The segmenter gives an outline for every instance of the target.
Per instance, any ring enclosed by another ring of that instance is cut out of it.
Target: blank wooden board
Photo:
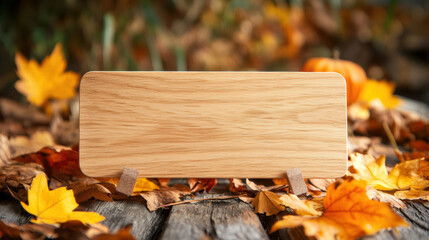
[[[275,72],[88,72],[82,79],[80,89],[80,165],[84,173],[90,176],[107,177],[119,176],[125,167],[130,167],[140,171],[141,177],[178,178],[186,177],[211,178],[283,178],[287,169],[299,167],[304,177],[321,178],[330,178],[344,176],[347,165],[347,148],[346,83],[341,75],[333,73]]]

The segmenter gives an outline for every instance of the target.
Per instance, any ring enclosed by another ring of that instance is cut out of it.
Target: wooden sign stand
[[[119,177],[123,173],[117,190],[130,195],[130,187],[137,177],[160,178],[285,178],[285,170],[293,192],[297,194],[302,193],[305,185],[301,178],[334,178],[344,176],[347,166],[347,147],[346,84],[344,78],[336,73],[274,72],[89,72],[82,78],[80,92],[80,166],[85,175],[101,177]],[[124,170],[124,165],[136,171]]]
[[[123,194],[127,196],[131,196],[139,174],[137,170],[130,168],[125,167],[123,171],[117,186],[116,191]],[[286,174],[289,185],[292,193],[296,195],[300,195],[307,194],[308,190],[305,182],[301,172],[299,168],[295,168],[286,170]]]

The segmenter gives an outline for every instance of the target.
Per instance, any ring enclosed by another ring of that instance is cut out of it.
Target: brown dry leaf
[[[399,163],[388,174],[385,164],[385,157],[383,156],[375,160],[371,155],[364,155],[356,153],[351,155],[350,156],[353,167],[352,166],[353,173],[349,173],[349,175],[358,180],[365,180],[369,186],[373,187],[378,190],[406,190],[411,188],[414,189],[424,189],[429,186],[429,181],[417,173],[420,162],[425,160],[417,159]]]
[[[61,239],[83,239],[92,238],[97,235],[104,234],[109,232],[109,228],[101,224],[89,224],[85,225],[79,221],[67,221],[69,222],[61,223],[59,227],[55,229],[55,234],[57,234],[58,238]]]
[[[41,125],[49,125],[50,121],[51,121],[51,117],[44,113],[40,111],[40,109],[32,105],[22,105],[16,102],[9,99],[2,98],[0,101],[0,111],[2,116],[6,119],[12,119],[17,122],[24,122],[28,124]],[[11,131],[14,132],[16,131]]]
[[[208,193],[210,192],[217,183],[217,179],[213,178],[189,178],[188,181],[189,186],[191,190],[191,193],[198,192],[204,190]]]
[[[158,190],[147,192],[140,193],[141,196],[146,200],[147,204],[147,208],[151,211],[153,211],[164,205],[181,201],[180,197],[191,194],[191,191],[189,187],[184,185],[176,184],[176,185],[166,188],[162,188]]]
[[[255,191],[270,191],[263,185],[259,185],[247,178],[246,180],[246,184],[249,188],[250,190]]]
[[[429,201],[429,191],[410,189],[412,190],[402,191],[396,191],[394,195],[398,198],[402,199],[417,200],[417,199]]]
[[[160,187],[168,187],[169,181],[170,183],[170,178],[157,178],[158,181],[160,185]]]
[[[256,213],[266,214],[267,216],[274,215],[280,212],[285,210],[285,207],[281,204],[283,203],[280,199],[278,194],[268,191],[260,191],[255,197],[252,202],[252,206],[254,207]]]
[[[425,160],[419,161],[418,165],[417,174],[421,176],[427,178],[425,179],[429,179],[429,159],[427,159]]]
[[[34,163],[22,164],[24,163],[13,163],[8,165],[0,166],[0,191],[6,192],[11,194],[11,196],[20,201],[27,202],[27,191],[31,183],[33,178],[39,174],[43,173],[43,167],[38,164]]]
[[[429,143],[425,142],[427,141],[419,140],[412,140],[414,141],[410,141],[409,143],[410,149],[411,147],[414,151],[415,150],[422,152],[426,152],[429,151]]]
[[[135,239],[131,233],[130,231],[131,231],[132,226],[130,225],[127,226],[121,229],[116,233],[115,234],[107,233],[101,234],[91,239],[95,240],[135,240]]]
[[[366,194],[366,182],[353,180],[354,181],[346,181],[339,185],[332,185],[328,188],[327,195],[324,200],[324,205],[325,211],[322,216],[318,217],[298,216],[284,216],[283,219],[275,223],[270,231],[273,232],[283,228],[291,228],[303,226],[305,234],[309,237],[314,237],[318,239],[356,239],[365,235],[373,234],[382,229],[403,226],[408,226],[407,222],[392,211],[386,203],[370,200]]]
[[[73,145],[78,144],[79,140],[79,122],[77,117],[71,116],[74,117],[69,120],[64,120],[61,116],[57,115],[53,119],[50,126],[50,130],[53,136],[57,143],[70,146],[71,145]]]
[[[29,223],[22,225],[18,225],[11,223],[5,223],[0,220],[0,239],[14,239],[37,240],[46,238],[50,239],[58,237],[55,231],[56,226],[48,224],[35,224]]]
[[[243,180],[236,178],[232,178],[234,179],[229,179],[230,182],[229,189],[230,192],[241,192],[248,191],[247,187],[246,186],[242,181]]]
[[[318,189],[322,191],[327,191],[328,187],[332,184],[338,181],[336,180],[338,179],[315,179],[313,178],[308,180],[310,184],[314,186]]]
[[[1,221],[0,222],[0,238],[3,239],[21,239],[20,236],[20,232],[17,225],[11,224],[7,224]]]
[[[403,152],[403,153],[398,150],[395,150],[395,153],[400,161],[402,162],[407,161],[418,159],[429,159],[429,156],[424,152],[412,151],[414,152]]]
[[[291,194],[281,195],[280,200],[281,200],[283,205],[292,208],[295,212],[297,214],[301,216],[319,216],[323,213],[319,211],[318,211],[313,208],[314,205],[311,204],[307,201],[303,201],[299,199],[296,195]]]
[[[406,204],[396,197],[390,194],[379,191],[369,186],[367,186],[367,194],[369,198],[369,199],[378,201],[388,203],[393,207],[400,208],[406,208]]]
[[[50,146],[54,146],[55,144],[54,140],[50,132],[46,131],[38,131],[34,133],[29,137],[23,136],[19,136],[13,137],[9,140],[12,151],[12,158],[16,157],[20,155],[36,152],[43,148],[43,147]]]
[[[58,226],[49,224],[35,224],[29,223],[22,225],[18,225],[11,223],[5,223],[0,220],[0,239],[24,239],[28,240],[51,239],[87,239],[103,233],[108,233],[109,229],[105,226],[101,224],[89,224],[85,225],[79,221],[70,221],[62,223]]]
[[[351,129],[356,133],[367,136],[378,136],[386,138],[387,136],[386,131],[386,127],[388,127],[396,141],[399,143],[409,141],[412,137],[407,123],[410,121],[409,116],[402,111],[394,109],[386,109],[380,101],[374,101],[370,103],[370,118],[365,121],[356,121],[351,124]]]
[[[75,182],[70,185],[66,188],[73,190],[74,195],[77,203],[81,203],[87,201],[92,198],[103,201],[113,201],[112,197],[111,195],[116,192],[116,187],[114,184],[110,183],[100,183],[88,184],[80,182]]]

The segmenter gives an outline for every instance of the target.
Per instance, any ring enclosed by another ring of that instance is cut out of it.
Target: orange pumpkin
[[[328,58],[311,58],[303,65],[302,71],[313,72],[336,72],[341,74],[345,78],[347,85],[347,104],[349,105],[357,100],[367,78],[366,74],[362,67],[357,64],[353,62],[344,60]]]

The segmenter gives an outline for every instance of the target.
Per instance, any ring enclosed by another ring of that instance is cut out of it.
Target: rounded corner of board
[[[331,75],[332,77],[332,78],[340,80],[346,87],[346,85],[347,82],[343,75],[337,72],[328,72],[325,74]]]

